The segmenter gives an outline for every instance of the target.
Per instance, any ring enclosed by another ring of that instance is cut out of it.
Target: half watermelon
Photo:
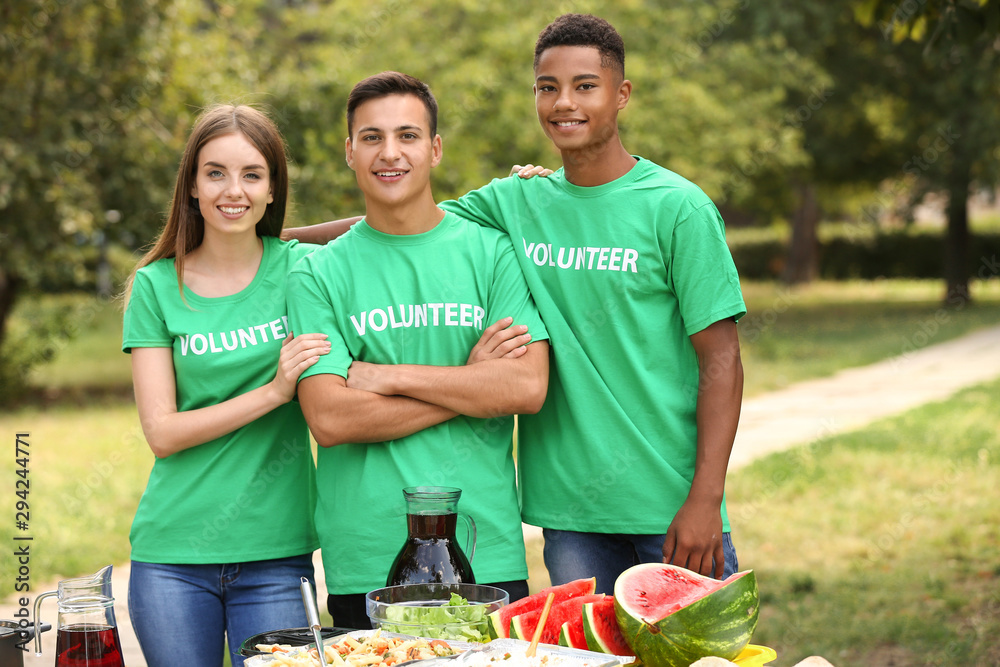
[[[722,582],[674,565],[647,563],[629,568],[617,578],[614,591],[615,614],[625,640],[643,663],[665,667],[686,666],[703,657],[716,656],[731,660],[737,657],[750,640],[757,623],[759,611],[758,590],[754,573],[750,570],[734,574]]]
[[[544,589],[537,593],[516,601],[501,608],[488,616],[488,628],[491,639],[510,637],[510,624],[513,617],[530,611],[542,609],[549,593],[554,593],[553,605],[573,597],[593,594],[596,588],[596,578],[577,580]]]

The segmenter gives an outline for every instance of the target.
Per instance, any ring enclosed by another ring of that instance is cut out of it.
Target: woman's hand
[[[320,356],[327,354],[331,350],[331,345],[326,334],[314,333],[294,336],[291,332],[283,342],[279,358],[278,371],[271,385],[286,403],[294,397],[298,380],[302,373],[317,362]]]

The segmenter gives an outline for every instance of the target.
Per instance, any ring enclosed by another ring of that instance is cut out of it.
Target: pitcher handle
[[[40,603],[44,598],[57,595],[58,591],[53,590],[43,593],[37,596],[34,603],[34,623],[35,645],[35,654],[37,658],[42,656],[41,634]]]
[[[476,547],[477,535],[476,524],[470,515],[463,513],[459,513],[460,517],[467,522],[469,539],[467,542],[466,551],[470,565],[474,557]],[[469,542],[471,540],[471,547],[470,549]]]

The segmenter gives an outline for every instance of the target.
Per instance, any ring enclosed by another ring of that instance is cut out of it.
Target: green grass
[[[104,565],[128,560],[129,549],[128,540],[129,527],[152,465],[153,457],[142,435],[134,406],[120,401],[97,401],[85,407],[62,406],[46,409],[31,407],[11,413],[0,413],[0,430],[9,455],[0,458],[0,475],[12,499],[15,486],[15,442],[17,433],[28,433],[29,451],[28,471],[30,519],[28,531],[15,531],[13,508],[5,521],[0,522],[0,541],[10,546],[14,534],[31,536],[31,578],[36,583],[93,572]],[[4,549],[0,560],[4,572],[14,571],[8,560],[12,550]]]
[[[785,453],[769,456],[731,474],[726,488],[742,569],[755,569],[761,593],[761,617],[753,642],[773,647],[780,656],[774,667],[792,665],[812,653],[824,656],[839,667],[878,665],[995,665],[1000,654],[1000,529],[997,519],[997,492],[1000,482],[1000,380],[965,390],[947,401],[935,403],[848,434],[836,436]]]
[[[129,356],[121,351],[121,307],[118,301],[103,300],[80,295],[69,297],[58,297],[75,303],[79,309],[72,338],[60,343],[55,356],[51,362],[37,367],[28,375],[28,384],[44,387],[51,391],[71,391],[75,389],[98,390],[116,390],[131,387],[131,373]]]

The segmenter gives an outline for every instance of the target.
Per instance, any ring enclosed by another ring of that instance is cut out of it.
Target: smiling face
[[[197,198],[200,212],[205,222],[205,234],[220,233],[226,234],[255,233],[255,226],[263,216],[268,204],[273,201],[268,165],[263,155],[242,133],[237,132],[216,137],[205,143],[198,153],[195,179],[190,196]]]
[[[597,159],[606,147],[618,144],[617,114],[628,104],[632,85],[608,65],[602,64],[601,52],[596,48],[588,46],[554,46],[541,53],[535,71],[534,90],[537,116],[544,131],[564,157],[568,154],[592,153]]]
[[[355,171],[358,184],[365,196],[368,215],[390,212],[412,204],[433,202],[430,181],[430,170],[439,164],[442,154],[441,136],[431,134],[428,112],[423,102],[413,94],[391,94],[364,101],[354,112],[351,137],[347,139],[345,147],[348,165]]]

